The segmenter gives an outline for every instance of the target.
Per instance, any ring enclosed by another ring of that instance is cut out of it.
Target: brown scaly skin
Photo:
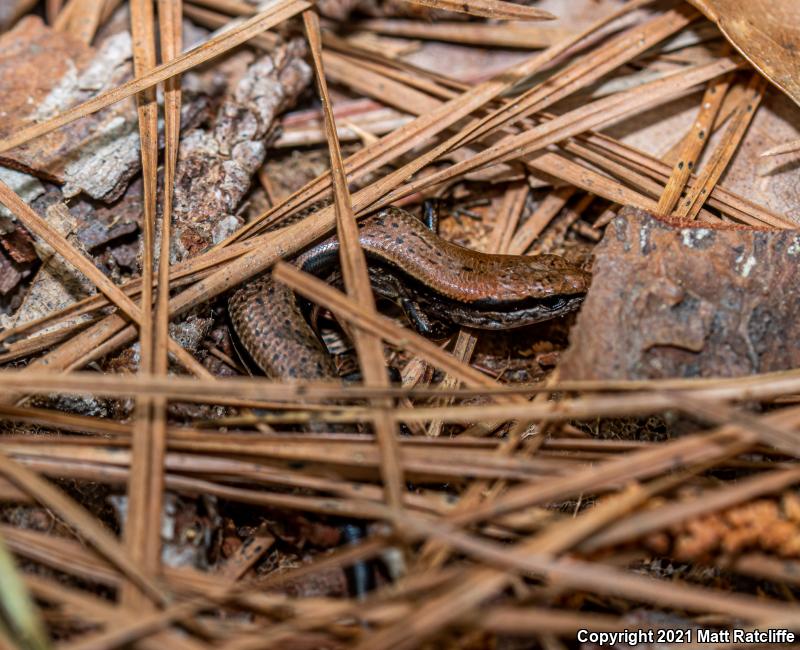
[[[556,255],[522,256],[484,254],[456,245],[441,238],[408,212],[390,206],[363,220],[360,229],[360,242],[370,262],[371,276],[376,292],[401,304],[417,329],[427,334],[435,330],[428,319],[449,321],[457,325],[486,329],[511,329],[562,316],[577,309],[590,283],[589,274]],[[333,364],[326,350],[306,320],[292,292],[266,274],[239,289],[229,301],[229,310],[236,333],[253,359],[268,376],[277,379],[320,379],[336,377]],[[325,275],[338,265],[339,241],[333,236],[305,252],[294,261],[301,269],[318,275]]]
[[[234,328],[242,344],[256,363],[270,378],[290,380],[308,380],[332,378],[337,376],[333,361],[314,331],[309,325],[296,301],[294,293],[286,286],[273,280],[271,275],[267,274],[249,283],[235,293],[229,301],[229,311]]]

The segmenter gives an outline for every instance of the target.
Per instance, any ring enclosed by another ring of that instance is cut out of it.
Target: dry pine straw
[[[151,3],[131,2],[137,78],[47,122],[30,126],[0,144],[8,149],[129,96],[138,95],[145,191],[144,281],[116,288],[93,265],[2,185],[0,196],[24,224],[94,282],[102,294],[40,322],[40,328],[113,303],[124,314],[101,318],[21,372],[0,371],[0,383],[16,396],[51,391],[137,397],[137,418],[129,425],[4,403],[2,417],[63,431],[62,437],[7,436],[0,444],[0,494],[41,502],[73,527],[92,550],[62,538],[3,526],[0,531],[14,552],[85,580],[121,589],[118,605],[43,577],[24,575],[29,589],[44,600],[60,604],[75,618],[107,626],[69,644],[74,648],[112,648],[139,638],[145,647],[203,647],[215,624],[199,613],[228,601],[253,612],[282,614],[256,631],[243,628],[221,644],[225,648],[254,648],[286,641],[320,641],[350,616],[374,623],[373,631],[349,628],[358,648],[413,647],[452,624],[492,631],[565,634],[589,624],[585,612],[501,606],[468,615],[514,582],[515,574],[543,577],[555,587],[682,610],[735,616],[748,623],[786,625],[797,609],[784,602],[632,574],[613,565],[619,546],[697,515],[716,511],[796,485],[799,472],[785,460],[797,456],[800,409],[788,406],[757,417],[729,403],[736,400],[769,399],[798,393],[797,373],[728,381],[550,385],[503,390],[468,364],[474,340],[464,335],[454,357],[376,312],[356,234],[355,216],[429,186],[499,162],[520,162],[608,200],[646,207],[674,206],[685,187],[689,192],[678,210],[687,217],[716,218],[703,204],[739,221],[789,227],[788,221],[717,185],[765,91],[758,74],[727,111],[723,105],[727,75],[742,64],[724,57],[591,103],[556,118],[543,111],[695,22],[698,14],[680,7],[632,25],[601,46],[581,51],[580,43],[606,26],[611,17],[532,56],[504,74],[470,88],[371,54],[366,70],[354,75],[357,50],[329,35],[323,36],[309,3],[282,0],[195,49],[180,55],[180,2],[158,2],[163,62],[156,66]],[[154,320],[149,311],[154,262],[156,152],[154,88],[165,82],[165,196],[171,195],[181,112],[178,75],[247,41],[269,48],[274,39],[263,31],[301,12],[318,80],[332,173],[319,177],[210,252],[180,265],[159,267]],[[268,507],[386,521],[402,536],[378,535],[279,577],[283,581],[373,556],[394,545],[430,541],[423,560],[395,585],[379,589],[359,603],[342,599],[292,600],[262,591],[276,576],[253,580],[238,571],[210,575],[166,568],[160,576],[158,525],[163,488]],[[215,380],[166,335],[168,320],[253,276],[335,227],[343,244],[344,295],[285,264],[276,265],[276,276],[353,325],[364,387],[274,385],[260,379]],[[544,438],[528,450],[489,439],[397,440],[399,422],[559,421],[654,413],[681,409],[717,427],[658,445]],[[680,163],[698,156],[702,145],[689,133],[676,161],[656,159],[591,130],[705,82],[720,95],[697,119],[710,132],[726,123],[726,136],[696,179]],[[168,427],[166,400],[195,401],[254,405],[272,400],[273,422],[304,422],[311,418],[372,423],[378,445],[369,436],[271,436]],[[323,72],[387,105],[418,112],[420,116],[342,160]],[[450,374],[453,402],[431,407],[411,406],[389,411],[392,398],[416,399],[427,395],[389,388],[381,341],[421,356]],[[99,521],[41,476],[62,477],[128,486],[132,509],[124,547]],[[526,226],[515,234],[526,192],[522,184],[508,193],[491,248],[516,252],[527,250],[576,190],[568,188],[549,196]],[[651,502],[714,467],[742,467],[737,455],[754,448],[773,456],[773,469],[650,510]],[[138,337],[143,349],[142,377],[110,377],[67,372]],[[59,27],[73,26],[88,43],[114,3],[70,0],[59,15]],[[443,503],[435,491],[405,491],[404,476],[472,483],[459,505]],[[335,204],[277,235],[256,235],[261,228],[332,192]],[[511,3],[484,0],[468,5],[477,15],[503,19],[547,19],[546,13]],[[557,75],[510,100],[502,97],[517,81],[547,67],[570,51],[575,60]],[[347,185],[431,140],[436,146],[352,195]],[[435,159],[467,143],[480,152],[434,176],[408,181]],[[234,0],[205,0],[192,13],[212,22],[253,9]],[[607,496],[572,520],[542,507],[586,494]],[[780,578],[769,558],[751,555],[735,566],[758,577]],[[461,404],[458,385],[492,396],[496,404],[477,408]],[[198,379],[166,377],[168,348]],[[607,552],[603,561],[558,557],[576,549],[582,554]],[[473,560],[468,564],[445,564],[447,547]],[[609,629],[623,625],[615,616],[596,616],[592,623]],[[302,495],[251,488],[266,485],[304,488]],[[461,11],[466,4],[430,0],[418,4]],[[178,636],[169,626],[187,618],[192,636]],[[22,341],[27,354],[53,344],[52,337],[39,345]],[[577,394],[555,403],[542,399],[552,392]],[[351,401],[308,407],[309,399]],[[613,16],[621,16],[645,2],[632,2]],[[3,337],[35,332],[30,326]],[[280,464],[305,461],[298,470]],[[170,300],[168,288],[184,289]],[[493,498],[479,500],[485,487]]]

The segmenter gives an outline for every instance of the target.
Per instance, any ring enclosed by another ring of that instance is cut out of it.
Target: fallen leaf
[[[796,103],[800,104],[800,75],[797,68],[796,58],[800,45],[800,3],[795,0],[750,0],[746,2],[739,0],[689,0],[710,19],[715,22],[726,37],[757,69],[792,98]]]

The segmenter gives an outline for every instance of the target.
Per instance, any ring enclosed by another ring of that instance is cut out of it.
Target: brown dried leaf
[[[796,57],[800,44],[800,4],[795,0],[752,0],[745,2],[738,0],[689,0],[715,22],[726,37],[755,67],[800,105],[800,75],[797,71]]]

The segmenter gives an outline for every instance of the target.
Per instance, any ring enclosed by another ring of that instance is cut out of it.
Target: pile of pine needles
[[[260,10],[240,0],[158,0],[156,20],[151,0],[129,0],[136,75],[131,81],[0,140],[0,152],[23,144],[127,98],[137,98],[144,190],[142,277],[119,287],[67,239],[2,183],[0,200],[24,226],[94,284],[97,294],[0,336],[6,344],[0,404],[0,493],[4,523],[0,524],[1,648],[280,648],[575,647],[577,631],[664,626],[653,614],[671,612],[677,625],[800,629],[800,498],[798,372],[727,379],[595,382],[561,381],[556,370],[539,384],[500,381],[470,363],[480,336],[464,330],[447,350],[376,310],[355,220],[384,205],[416,202],[481,171],[515,172],[502,188],[484,250],[522,254],[556,234],[594,244],[621,204],[684,217],[792,229],[794,222],[719,184],[768,85],[731,49],[693,61],[691,32],[704,18],[689,4],[631,0],[578,33],[559,15],[561,34],[537,37],[536,24],[547,12],[509,2],[429,0],[420,4],[491,19],[448,28],[424,21],[365,21],[360,28],[378,34],[462,41],[477,46],[538,48],[501,72],[471,85],[359,46],[320,20],[312,1],[276,0]],[[154,263],[169,258],[171,204],[180,134],[181,75],[241,46],[270,51],[278,38],[271,30],[290,22],[307,38],[331,168],[215,246],[177,265]],[[356,384],[282,384],[260,377],[217,377],[172,339],[168,324],[273,267],[275,277],[332,314],[351,331],[363,382]],[[209,570],[168,566],[162,555],[162,518],[166,494],[215,499],[274,521],[287,517],[368,523],[366,536],[278,570],[258,570],[275,537],[259,527]],[[711,139],[688,136],[660,159],[597,130],[704,87],[696,129],[722,133],[697,176],[679,160],[694,160]],[[327,83],[408,116],[377,137],[359,130],[363,146],[344,157]],[[374,560],[390,568],[381,584],[364,595],[293,595],[287,587]],[[346,252],[342,292],[282,261],[335,230]],[[31,404],[32,395],[87,395],[136,402],[127,420],[76,414]],[[47,1],[48,15],[84,32],[87,43],[119,3],[101,0]],[[562,101],[627,67],[640,73],[628,87],[551,112]],[[139,345],[138,375],[92,372],[91,363],[136,341]],[[229,415],[177,423],[169,418],[171,404],[227,406]],[[123,532],[95,501],[98,487],[128,497]],[[181,17],[221,30],[198,48],[182,51]],[[691,431],[657,440],[640,434],[654,415]],[[408,359],[406,386],[390,385],[385,351]],[[528,176],[549,178],[554,186],[528,215]],[[353,433],[301,433],[296,428],[312,421],[353,424]],[[334,202],[287,228],[269,229],[330,196]],[[607,421],[633,432],[625,438],[586,435]],[[51,532],[26,525],[18,513],[47,513]],[[750,543],[736,545],[737,523],[746,519]],[[664,54],[660,48],[683,34],[685,44]],[[163,154],[159,153],[159,109],[163,110]]]

